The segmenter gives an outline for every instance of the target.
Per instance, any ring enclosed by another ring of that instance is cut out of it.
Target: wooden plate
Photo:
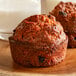
[[[76,49],[68,49],[66,59],[62,62],[59,64],[55,66],[43,68],[31,68],[23,67],[13,62],[12,57],[11,59],[10,49],[9,42],[0,40],[0,76],[49,76],[50,74],[50,76],[54,75],[55,76],[63,76],[61,75],[65,76],[63,75],[68,76],[66,75],[73,76],[71,75],[76,76]]]

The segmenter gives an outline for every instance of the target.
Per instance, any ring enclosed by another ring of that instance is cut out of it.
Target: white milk
[[[46,0],[46,8],[47,6],[46,11],[47,15],[52,9],[53,11],[54,7],[62,0]]]
[[[60,1],[67,2],[76,2],[76,0],[42,0],[42,13],[47,14],[54,9],[54,8]]]
[[[54,9],[54,7],[62,0],[43,0],[42,3],[43,4],[42,7],[42,13],[47,14],[52,10]]]
[[[32,15],[39,14],[41,13],[41,7],[40,0],[0,0],[0,38],[3,36],[4,37],[6,36],[2,35],[2,32],[4,35],[4,33],[8,34],[6,33],[10,33],[14,30],[12,29],[15,29],[16,26],[25,18]]]

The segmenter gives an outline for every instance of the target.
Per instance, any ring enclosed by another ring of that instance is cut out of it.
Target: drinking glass
[[[15,27],[18,26],[19,23],[25,18],[32,15],[39,14],[41,13],[41,7],[40,0],[0,0],[0,39],[8,40],[8,37],[12,35],[13,29],[17,28]]]

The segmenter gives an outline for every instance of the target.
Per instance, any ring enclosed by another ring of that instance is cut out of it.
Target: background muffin
[[[59,20],[62,25],[66,34],[68,35],[69,39],[69,47],[76,47],[76,34],[75,36],[76,32],[76,3],[69,2],[63,3],[65,2],[60,2],[54,9],[51,13],[50,11],[50,14],[54,15],[56,18],[58,22]]]
[[[17,27],[14,31],[13,36],[9,38],[10,45],[11,49],[11,52],[13,59],[15,62],[25,66],[47,66],[54,65],[60,62],[65,58],[67,46],[68,41],[67,36],[66,36],[60,23],[56,21],[54,16],[50,15],[49,17],[45,15],[33,15],[35,16],[27,17],[29,18],[23,20]]]

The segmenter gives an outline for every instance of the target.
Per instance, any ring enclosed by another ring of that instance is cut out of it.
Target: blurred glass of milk
[[[41,0],[42,7],[41,5],[42,9],[41,13],[43,14],[47,14],[54,9],[54,8],[60,1],[67,2],[76,2],[76,0]]]
[[[54,7],[62,0],[43,0],[41,1],[42,5],[42,9],[41,13],[46,14],[48,14],[52,9],[53,11]]]
[[[41,7],[40,0],[0,0],[0,38],[3,39],[8,40],[8,38],[11,34],[12,35],[13,28],[14,30],[16,26],[25,18],[32,15],[39,14],[41,13]]]

